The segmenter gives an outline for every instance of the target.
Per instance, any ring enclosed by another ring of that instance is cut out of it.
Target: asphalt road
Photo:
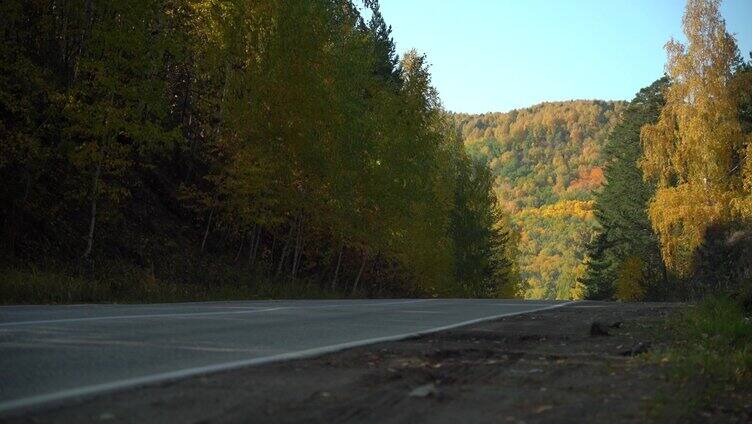
[[[246,366],[325,353],[371,343],[399,339],[423,333],[438,331],[489,319],[561,306],[562,302],[491,300],[406,300],[262,301],[137,305],[0,306],[0,414],[113,390]]]

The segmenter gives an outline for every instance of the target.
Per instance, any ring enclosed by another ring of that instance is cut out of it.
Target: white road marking
[[[581,305],[577,305],[573,307],[580,308],[604,308],[610,306],[608,305],[588,305],[585,304]]]
[[[452,329],[505,317],[553,309],[576,303],[573,301],[529,310],[499,314],[409,333],[367,339],[319,347],[263,357],[234,361],[155,374],[82,387],[0,402],[0,413],[35,406],[42,404],[140,386],[156,383],[162,383],[215,372],[226,371],[244,367],[309,357],[382,342],[397,341],[409,338]],[[415,303],[415,301],[407,301],[402,303]]]
[[[246,314],[284,310],[313,309],[320,309],[344,307],[384,306],[398,304],[405,304],[431,301],[435,299],[417,299],[419,300],[400,301],[376,303],[369,303],[361,305],[344,304],[306,306],[284,306],[268,308],[252,307],[247,307],[243,310],[233,311],[197,312],[185,313],[143,314],[90,317],[65,318],[42,320],[19,321],[0,323],[0,327],[9,327],[26,325],[45,324],[54,324],[79,322],[133,319],[172,318],[200,317],[205,316],[221,315]]]
[[[169,314],[152,314],[130,315],[106,316],[96,317],[68,318],[45,320],[23,321],[0,323],[0,327],[9,327],[22,325],[51,324],[110,320],[137,319],[164,318],[176,318],[219,315],[246,314],[273,311],[275,310],[286,309],[282,307],[274,308],[257,308],[238,311],[201,312]]]
[[[408,313],[427,314],[442,314],[446,313],[441,311],[421,310],[400,310],[394,312],[399,313]]]

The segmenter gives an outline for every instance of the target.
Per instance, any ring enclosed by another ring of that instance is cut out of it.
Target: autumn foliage
[[[453,295],[490,296],[516,295],[510,232],[497,223],[502,219],[486,168],[476,166],[468,156],[441,106],[425,57],[414,50],[398,55],[377,1],[312,0],[308,1],[254,0],[190,1],[11,0],[0,3],[0,140],[2,253],[10,262],[64,264],[84,276],[96,268],[115,270],[115,262],[157,279],[209,285],[223,275],[242,273],[248,287],[262,280],[349,295]]]
[[[671,39],[666,45],[668,56],[666,72],[672,82],[665,92],[666,102],[657,123],[643,127],[641,137],[645,152],[640,162],[646,178],[657,182],[657,190],[649,208],[649,215],[654,229],[660,238],[663,257],[668,267],[684,277],[692,272],[694,251],[699,247],[709,226],[752,218],[744,206],[751,195],[748,170],[751,135],[742,133],[738,100],[732,90],[735,68],[739,61],[735,40],[726,30],[719,11],[720,0],[689,0],[683,22],[684,32],[688,40],[687,46]]]

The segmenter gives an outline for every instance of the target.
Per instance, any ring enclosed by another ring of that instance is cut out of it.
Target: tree
[[[497,204],[491,173],[485,165],[461,155],[458,165],[454,207],[452,211],[451,222],[455,259],[454,258],[456,279],[463,289],[463,295],[470,297],[519,297],[519,277],[516,270],[516,256],[510,248],[512,244],[512,230],[506,226]]]
[[[665,285],[663,267],[656,235],[652,232],[647,212],[648,204],[655,191],[654,185],[644,181],[641,171],[636,164],[642,153],[642,146],[640,142],[640,129],[645,125],[655,123],[664,104],[663,93],[668,88],[668,80],[663,78],[640,90],[624,111],[620,122],[611,132],[605,142],[602,153],[605,163],[605,185],[596,195],[595,206],[595,215],[599,225],[596,235],[588,247],[586,260],[587,272],[580,280],[586,289],[586,297],[592,299],[609,299],[613,297],[617,279],[624,260],[629,257],[643,258],[645,280],[638,281],[648,287],[657,287],[661,284]]]
[[[401,85],[401,76],[400,61],[399,57],[396,53],[396,49],[391,35],[392,31],[391,26],[386,23],[380,10],[380,6],[377,0],[366,0],[365,5],[370,8],[372,14],[367,26],[367,30],[370,36],[372,42],[374,67],[373,71],[375,75],[397,88]]]
[[[616,289],[615,296],[618,300],[625,301],[637,301],[642,300],[645,293],[644,285],[642,281],[644,276],[645,265],[641,259],[631,255],[620,264],[616,280]]]
[[[727,33],[719,10],[720,0],[688,0],[683,22],[684,32],[689,42],[686,46],[672,39],[666,45],[668,57],[666,72],[672,82],[665,94],[666,102],[656,123],[642,128],[641,135],[644,153],[640,163],[646,179],[657,184],[656,193],[648,208],[652,225],[660,239],[662,256],[668,267],[684,277],[692,271],[694,250],[702,243],[707,226],[728,222],[737,213],[745,214],[744,208],[733,209],[736,200],[748,198],[750,187],[743,182],[749,146],[741,130],[738,105],[730,89],[734,66],[738,56],[735,39]]]

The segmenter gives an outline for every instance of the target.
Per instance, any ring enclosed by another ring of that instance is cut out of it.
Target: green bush
[[[669,321],[667,330],[673,330],[675,338],[671,348],[657,354],[657,359],[670,365],[673,378],[681,382],[692,382],[691,386],[704,388],[699,399],[693,399],[705,404],[711,404],[718,399],[720,393],[752,389],[752,323],[739,303],[727,297],[709,297],[688,311]]]

